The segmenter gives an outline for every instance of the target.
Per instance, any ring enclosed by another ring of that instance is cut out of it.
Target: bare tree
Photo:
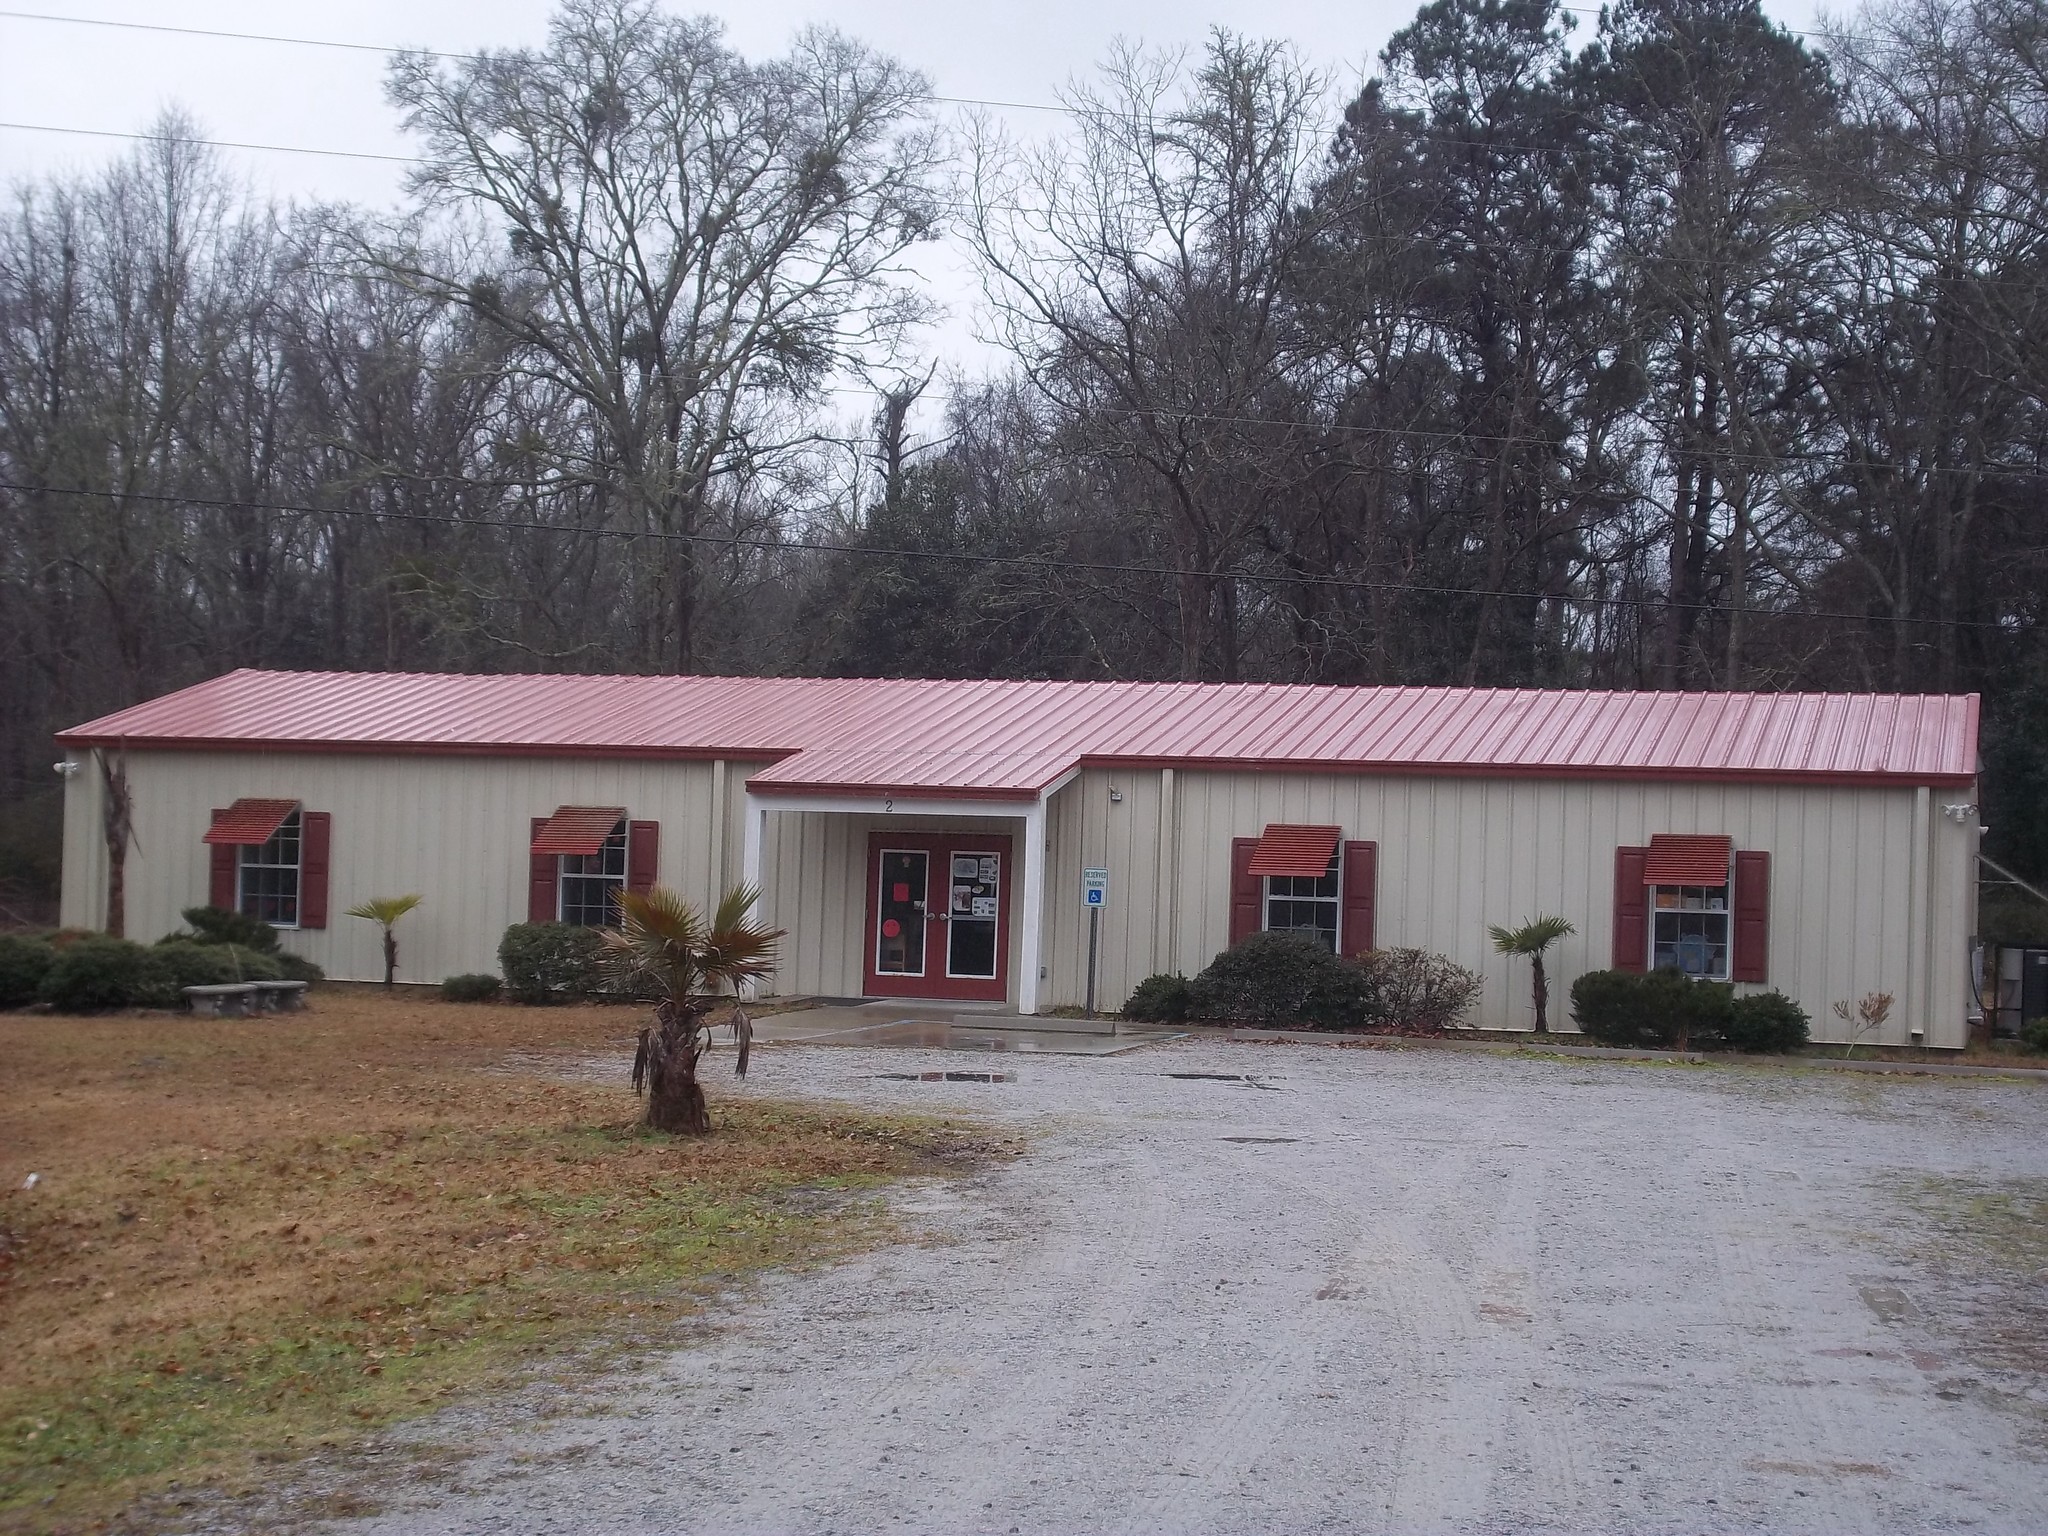
[[[671,19],[646,0],[571,0],[555,18],[544,50],[491,54],[446,70],[425,54],[395,61],[388,90],[427,156],[412,184],[432,204],[472,212],[503,231],[510,250],[502,265],[450,270],[413,254],[379,255],[380,271],[417,291],[460,302],[519,344],[519,366],[567,393],[589,413],[588,436],[549,446],[550,470],[562,482],[589,487],[608,525],[662,535],[667,570],[659,613],[644,615],[648,664],[688,671],[698,655],[699,549],[716,482],[786,443],[767,405],[817,391],[837,369],[895,345],[920,308],[894,263],[935,227],[931,180],[940,154],[922,77],[828,30],[807,30],[784,58],[751,63],[725,45],[716,21]]]
[[[982,122],[972,136],[969,229],[1000,339],[1017,354],[1029,380],[1077,427],[1075,445],[1095,455],[1130,511],[1148,520],[1178,571],[1178,671],[1183,678],[1236,678],[1246,620],[1238,575],[1265,530],[1289,514],[1315,428],[1303,420],[1296,376],[1300,338],[1291,331],[1286,301],[1292,274],[1314,246],[1316,221],[1298,218],[1319,133],[1320,82],[1287,48],[1217,31],[1200,59],[1120,48],[1095,84],[1075,86],[1064,97],[1078,122],[1074,139],[1020,148]]]

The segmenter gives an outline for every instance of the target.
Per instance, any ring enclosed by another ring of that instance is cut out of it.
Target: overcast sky
[[[19,0],[15,15],[0,11],[0,122],[133,133],[168,105],[183,106],[213,139],[400,156],[409,150],[382,95],[382,55],[24,19],[18,11],[452,51],[537,44],[543,39],[550,0],[338,0],[317,6],[281,0]],[[829,23],[922,69],[940,95],[1045,104],[1067,79],[1088,70],[1118,36],[1158,44],[1198,44],[1212,25],[1291,40],[1330,80],[1337,102],[1365,78],[1389,35],[1413,16],[1420,0],[956,0],[722,0],[672,8],[723,16],[733,43],[748,54],[775,53],[806,22]],[[388,204],[396,199],[404,166],[387,162],[236,150],[231,159],[256,187],[281,196]],[[12,182],[58,170],[88,168],[131,148],[122,141],[0,127],[0,180]],[[931,343],[943,356],[970,364],[985,358],[971,338],[972,286],[956,253],[937,251],[920,261],[952,316]],[[1813,26],[1814,0],[1766,0],[1766,8],[1790,27]],[[1061,119],[1038,111],[1003,114],[1019,133],[1055,132]],[[1580,37],[1590,33],[1591,17],[1580,16]]]

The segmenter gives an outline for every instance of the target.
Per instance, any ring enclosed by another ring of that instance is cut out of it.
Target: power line
[[[1305,586],[1426,596],[1556,602],[1580,606],[1745,615],[1767,618],[1839,620],[1854,623],[1914,624],[1963,629],[2008,629],[2002,622],[1910,615],[1883,616],[1826,609],[1781,609],[1702,602],[1674,603],[1663,598],[1573,594],[1382,581],[1332,575],[1200,569],[1074,559],[1063,556],[1003,555],[848,544],[806,539],[777,539],[670,531],[577,527],[514,519],[396,511],[66,487],[35,486],[0,480],[0,491],[141,503],[170,510],[186,507],[453,526],[662,543],[685,543],[769,553],[800,552],[984,566],[1161,578],[1170,580],[1235,581],[1282,587]]]
[[[279,34],[268,34],[10,10],[0,10],[0,18],[164,34],[320,48],[391,56],[407,53],[456,62],[479,62],[490,56],[482,54],[353,42]],[[1069,104],[1028,102],[936,95],[930,99],[945,104],[1075,115],[1078,110]],[[1826,40],[1839,35],[1854,41],[1872,42],[1880,40],[1855,34],[1832,34],[1771,24],[1788,36]],[[1597,19],[1604,14],[1601,8],[1562,4],[1555,7],[1558,12]]]
[[[22,131],[204,147],[418,165],[425,163],[421,158],[360,151],[201,138],[6,121],[0,121],[0,130]]]
[[[68,16],[0,9],[0,18],[97,27],[120,30],[331,49],[389,56],[411,54],[453,62],[484,62],[488,54],[454,52],[291,36]],[[931,100],[944,104],[1069,114],[1073,109],[1062,105],[934,95]]]

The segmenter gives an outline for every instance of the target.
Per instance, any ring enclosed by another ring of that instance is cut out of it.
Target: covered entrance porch
[[[743,795],[742,879],[762,890],[761,910],[787,932],[777,991],[1002,1006],[1026,1016],[1040,1013],[1046,968],[1047,802],[1077,775],[1069,773],[1029,797],[813,793],[747,788]]]

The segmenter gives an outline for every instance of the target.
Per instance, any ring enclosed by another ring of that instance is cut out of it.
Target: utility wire
[[[456,62],[479,62],[490,55],[350,42],[337,40],[93,18],[6,9],[0,11],[0,18],[154,33],[321,48],[386,55],[407,53]],[[945,104],[1078,115],[1077,109],[1067,104],[1008,101],[969,97],[935,96],[931,99]],[[1604,9],[1565,4],[1554,7],[1558,12],[1595,19],[1601,17]],[[1835,34],[1771,24],[1781,32],[1796,37],[1830,40]],[[1839,34],[1855,41],[1881,41],[1856,34]]]
[[[1822,609],[1782,609],[1703,602],[1676,603],[1663,598],[1571,594],[1383,581],[1333,575],[1196,569],[1129,563],[1076,560],[1062,556],[1003,555],[848,544],[821,540],[764,538],[670,531],[577,527],[524,520],[354,508],[78,488],[38,486],[0,480],[0,491],[143,503],[167,509],[186,507],[455,526],[663,543],[686,543],[765,552],[802,552],[986,566],[1209,581],[1242,581],[1257,585],[1308,586],[1429,596],[1548,601],[1582,606],[1747,615],[1766,618],[1827,619],[1856,623],[1913,624],[1969,629],[2009,629],[2002,621],[1947,619],[1935,616],[1881,615]]]

